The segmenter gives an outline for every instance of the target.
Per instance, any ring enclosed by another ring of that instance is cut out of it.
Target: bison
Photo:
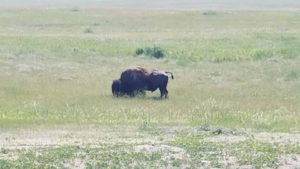
[[[168,74],[170,74],[172,79],[174,79],[174,77],[172,73],[171,72],[167,72],[154,69],[148,69],[141,67],[134,67],[124,70],[121,74],[121,75],[120,79],[116,80],[113,81],[112,86],[112,90],[113,96],[120,97],[118,96],[128,95],[132,97],[138,94],[139,93],[143,93],[147,90],[152,92],[158,89],[160,90],[160,97],[163,98],[163,97],[167,98],[168,94],[167,86],[168,82]]]

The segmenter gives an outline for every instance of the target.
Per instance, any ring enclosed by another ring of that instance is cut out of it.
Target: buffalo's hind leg
[[[168,89],[167,91],[166,87],[162,87],[161,89],[160,87],[160,94],[161,94],[160,98],[163,98],[164,95],[166,99],[168,96]]]
[[[169,90],[165,89],[165,98],[168,98],[168,91]]]

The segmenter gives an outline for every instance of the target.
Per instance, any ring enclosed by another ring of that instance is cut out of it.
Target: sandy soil
[[[145,132],[140,132],[136,129],[128,127],[108,128],[99,128],[91,126],[77,127],[64,126],[60,126],[49,129],[42,127],[37,128],[33,130],[31,129],[20,129],[16,130],[0,131],[0,147],[11,148],[41,147],[50,146],[69,144],[82,145],[88,144],[92,145],[109,144],[140,144],[144,143],[151,144],[159,144],[165,142],[174,138],[176,134],[170,134],[155,136]]]

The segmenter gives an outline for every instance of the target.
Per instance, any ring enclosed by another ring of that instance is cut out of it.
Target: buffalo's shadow
[[[159,101],[164,100],[168,100],[168,97],[166,98],[158,96],[148,96],[145,94],[138,94],[134,96],[127,95],[117,96],[112,96],[112,98],[117,99],[135,99],[150,100],[154,100]]]

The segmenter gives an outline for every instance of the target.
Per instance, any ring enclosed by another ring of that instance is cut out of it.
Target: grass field
[[[267,0],[261,9],[258,2],[252,4],[251,9],[241,9],[239,5],[235,8],[228,9],[219,4],[215,4],[219,8],[190,8],[195,2],[183,6],[181,1],[176,1],[168,8],[159,9],[150,5],[146,8],[138,8],[132,0],[121,9],[113,7],[117,4],[105,2],[108,6],[81,8],[77,6],[59,8],[31,7],[15,7],[13,2],[6,2],[7,7],[0,10],[0,168],[169,168],[252,168],[299,167],[300,155],[300,111],[300,12],[287,5],[293,3],[295,8],[300,3],[275,1],[273,9]],[[120,77],[122,70],[132,65],[137,65],[171,71],[175,76],[175,80],[168,80],[169,99],[160,100],[158,91],[152,93],[148,91],[146,97],[128,98],[113,98],[111,92],[111,81]],[[159,46],[165,53],[164,59],[156,59],[146,56],[135,56],[136,48]],[[282,4],[286,9],[276,9]],[[202,0],[197,5],[201,7]]]

